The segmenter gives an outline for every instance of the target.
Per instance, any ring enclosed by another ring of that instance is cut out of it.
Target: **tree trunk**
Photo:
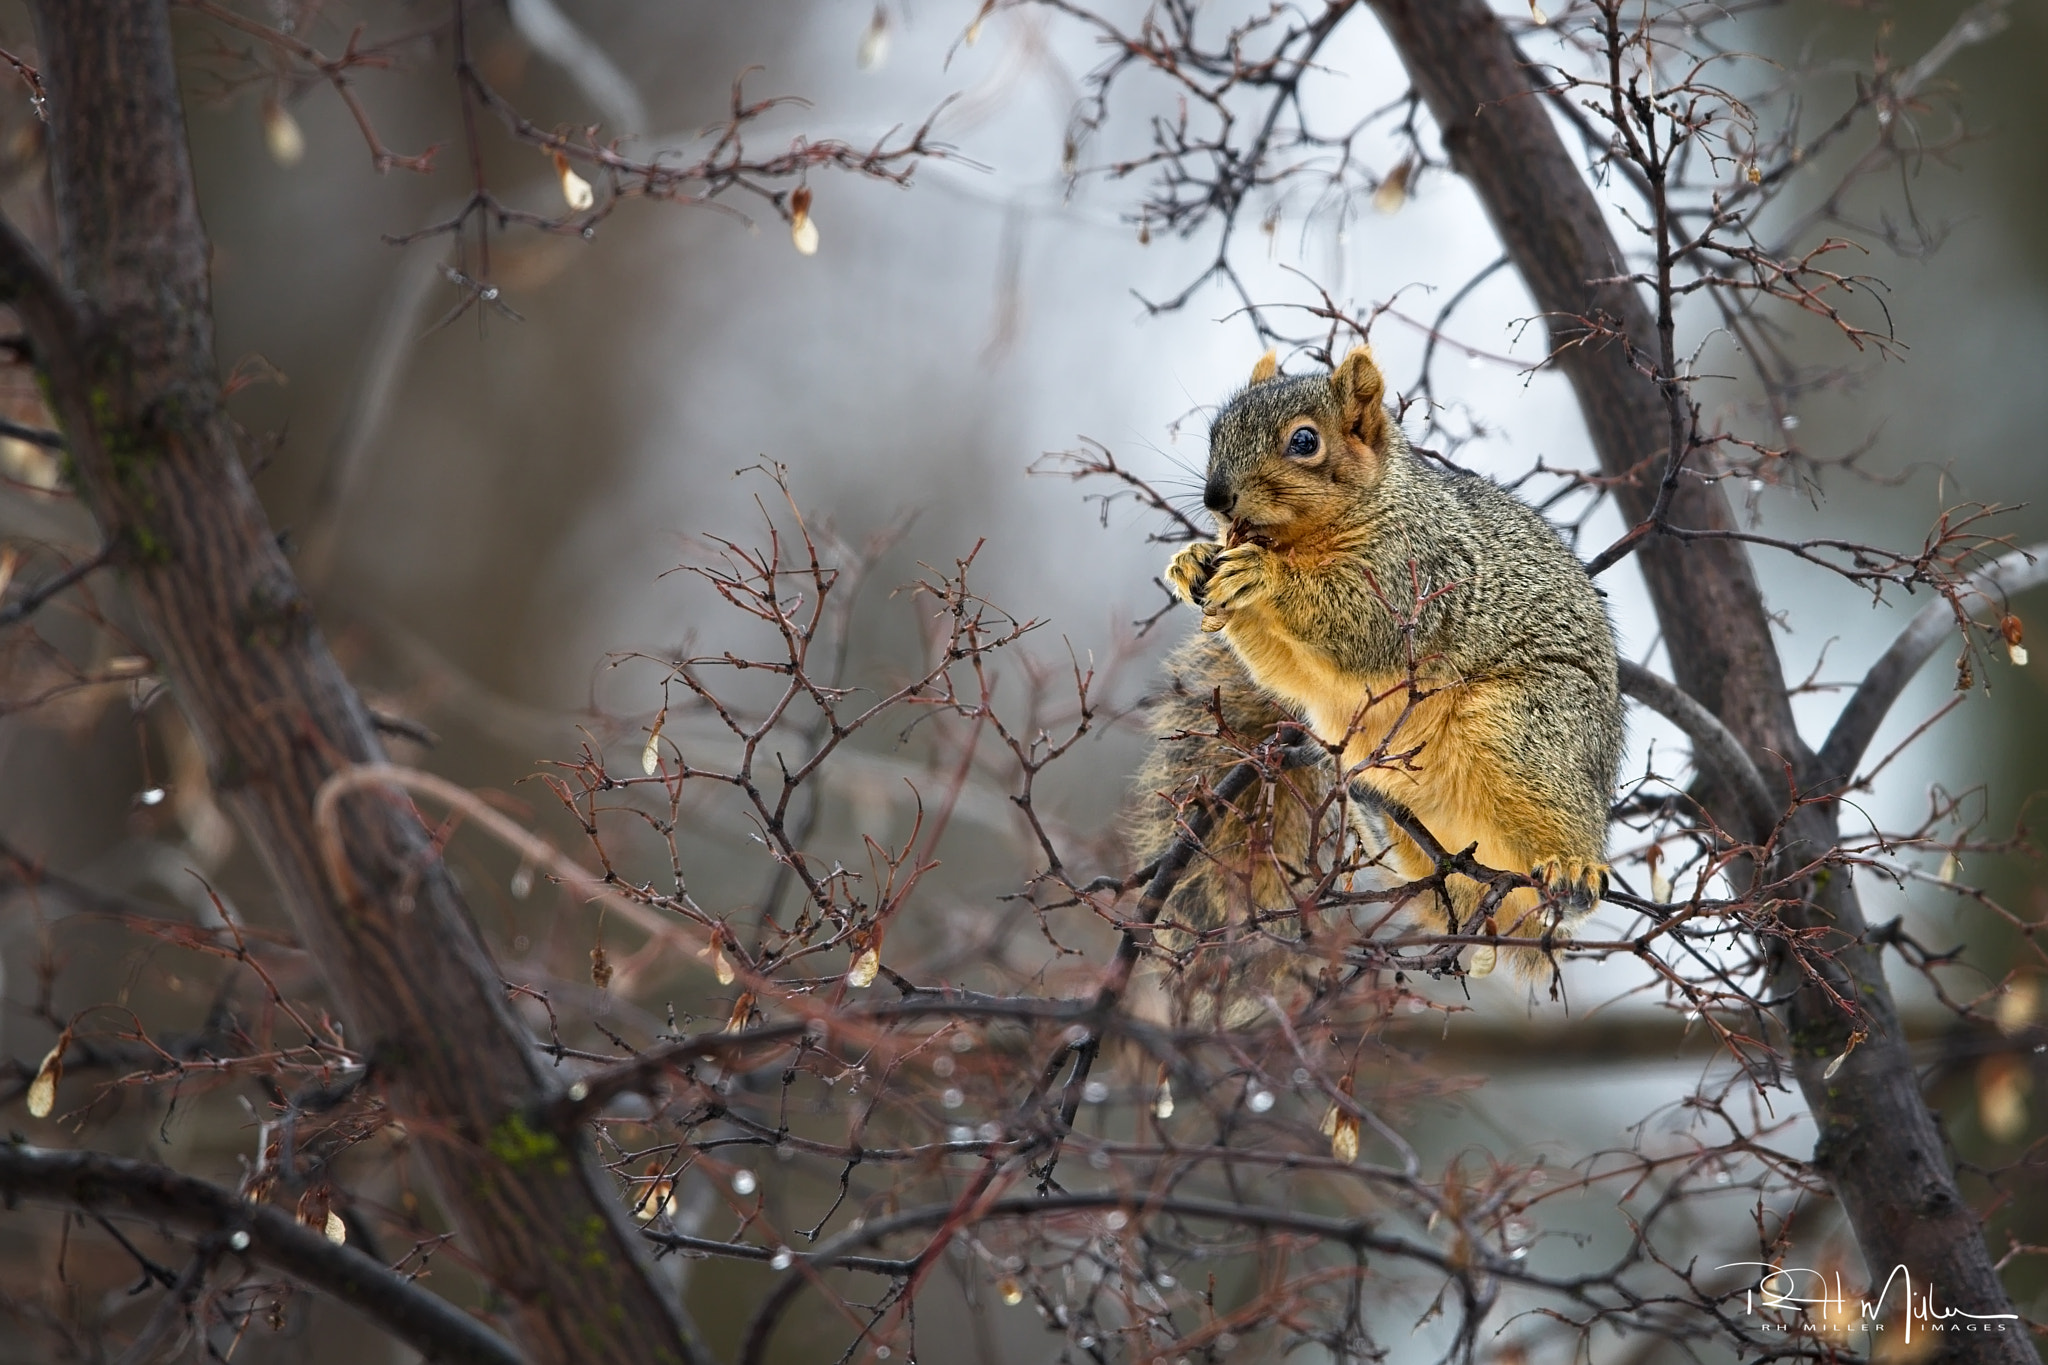
[[[1875,1285],[1903,1265],[1938,1306],[1981,1315],[2014,1312],[1983,1241],[1981,1225],[1960,1194],[1939,1127],[1922,1096],[1892,998],[1847,870],[1830,868],[1812,878],[1805,897],[1780,910],[1787,931],[1818,931],[1799,951],[1856,1010],[1839,1008],[1788,952],[1781,953],[1772,991],[1782,1000],[1796,1078],[1820,1131],[1814,1164],[1828,1177],[1851,1221]],[[1482,0],[1371,0],[1440,129],[1454,167],[1476,189],[1508,253],[1560,341],[1596,317],[1628,336],[1640,356],[1658,354],[1653,319],[1638,289],[1614,278],[1631,273],[1595,198],[1560,136],[1509,33]],[[1793,723],[1787,689],[1746,550],[1732,540],[1685,541],[1653,533],[1636,551],[1680,685],[1720,717],[1771,775],[1787,762],[1809,790],[1847,775],[1821,772]],[[1625,517],[1640,522],[1654,504],[1671,440],[1670,410],[1657,386],[1614,340],[1563,347],[1555,362],[1572,382],[1604,474],[1627,480],[1614,490]],[[1837,806],[1826,802],[1801,806],[1782,838],[1775,871],[1787,876],[1837,845]],[[2001,1332],[1943,1335],[1941,1360],[2032,1363],[2038,1358],[2023,1325],[2014,1319]],[[1670,504],[1668,522],[1684,528],[1728,529],[1732,512],[1717,485],[1686,476]],[[1749,825],[1732,801],[1717,801],[1716,816],[1736,830]]]
[[[0,271],[35,345],[75,462],[77,487],[107,536],[175,694],[209,756],[215,779],[261,856],[393,1108],[414,1135],[463,1247],[501,1297],[522,1346],[537,1361],[706,1361],[678,1305],[659,1287],[615,1190],[590,1149],[538,1133],[521,1117],[554,1090],[467,911],[417,815],[398,793],[359,792],[339,807],[350,884],[330,884],[315,835],[314,796],[337,769],[383,758],[367,713],[328,651],[242,467],[218,382],[210,313],[209,248],[196,202],[164,0],[43,0],[34,7],[45,82],[64,289],[53,286],[16,232],[0,239]]]

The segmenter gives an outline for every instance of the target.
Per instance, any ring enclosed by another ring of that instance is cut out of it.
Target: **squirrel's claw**
[[[1223,546],[1212,542],[1197,542],[1188,545],[1175,554],[1166,569],[1166,581],[1173,592],[1182,600],[1200,607],[1206,605],[1206,589]]]
[[[1202,603],[1209,616],[1225,616],[1248,604],[1249,600],[1267,589],[1271,582],[1272,551],[1256,543],[1244,542],[1224,550],[1216,557],[1203,591]]]
[[[1605,895],[1608,887],[1609,868],[1606,863],[1565,857],[1555,857],[1538,862],[1530,874],[1559,900],[1558,912],[1562,925],[1567,928],[1592,912]]]

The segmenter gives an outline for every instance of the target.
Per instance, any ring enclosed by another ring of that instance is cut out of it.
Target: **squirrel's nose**
[[[1213,513],[1226,516],[1232,509],[1235,502],[1235,495],[1226,482],[1219,476],[1212,475],[1206,483],[1204,493],[1204,505]]]

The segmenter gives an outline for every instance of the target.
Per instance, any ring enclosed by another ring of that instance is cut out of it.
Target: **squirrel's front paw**
[[[1212,542],[1197,542],[1188,545],[1175,554],[1166,570],[1166,582],[1180,599],[1193,605],[1205,605],[1206,589],[1219,556],[1223,553],[1223,546]]]
[[[1251,541],[1230,547],[1216,557],[1204,590],[1203,603],[1206,613],[1219,618],[1245,606],[1270,588],[1276,555],[1268,548]]]

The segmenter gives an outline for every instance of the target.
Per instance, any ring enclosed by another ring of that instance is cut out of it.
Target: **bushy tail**
[[[1290,1008],[1307,996],[1323,963],[1300,949],[1299,900],[1315,891],[1316,869],[1329,867],[1339,850],[1338,808],[1328,800],[1334,766],[1327,759],[1278,774],[1217,810],[1196,857],[1162,906],[1154,942],[1176,960],[1169,984],[1181,1021],[1189,1027],[1234,1026],[1251,1021],[1270,997]],[[1141,860],[1157,859],[1187,830],[1189,816],[1215,801],[1213,788],[1252,751],[1297,717],[1255,685],[1222,638],[1196,634],[1167,657],[1165,685],[1151,707],[1154,747],[1140,774],[1131,825],[1134,850]]]

